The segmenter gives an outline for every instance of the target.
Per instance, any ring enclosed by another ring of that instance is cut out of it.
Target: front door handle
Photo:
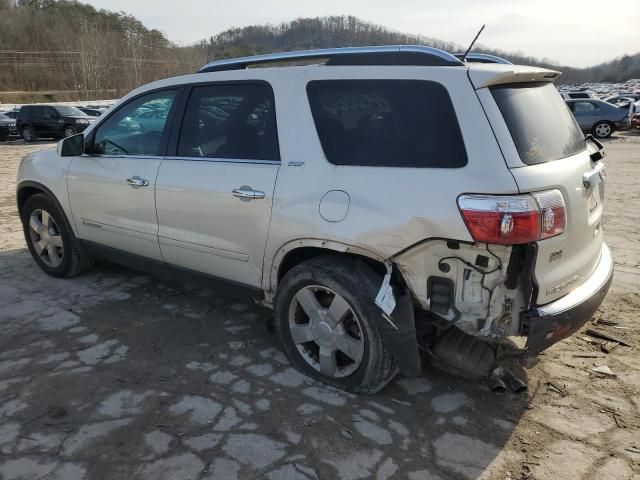
[[[127,184],[136,189],[140,187],[145,187],[149,185],[149,181],[145,179],[143,179],[136,175],[131,178],[126,179]]]
[[[265,193],[262,191],[254,190],[248,186],[243,186],[232,191],[234,196],[244,200],[263,199],[265,198]]]

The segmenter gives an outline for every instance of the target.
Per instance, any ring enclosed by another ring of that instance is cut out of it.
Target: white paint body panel
[[[159,241],[163,258],[170,264],[260,288],[265,245],[268,233],[273,195],[279,164],[266,162],[166,159],[160,168],[156,188],[156,197],[159,228]],[[265,193],[265,199],[244,200],[233,196],[232,190],[245,185]]]
[[[154,191],[155,181],[161,161],[161,157],[92,156],[84,155],[73,158],[68,172],[67,183],[72,212],[78,237],[87,240],[155,260],[162,261],[157,236],[158,226],[155,205]],[[127,184],[126,179],[138,176],[149,181],[149,186],[134,188]]]

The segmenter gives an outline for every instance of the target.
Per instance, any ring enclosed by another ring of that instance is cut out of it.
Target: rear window
[[[520,157],[525,164],[532,165],[560,159],[582,151],[585,147],[585,137],[569,109],[552,84],[548,82],[533,82],[529,83],[500,85],[490,89],[514,141]]]
[[[321,144],[328,162],[338,165],[452,168],[463,167],[467,162],[466,151],[454,109],[447,91],[441,84],[429,81],[396,80],[324,80],[309,82],[307,89],[312,113]]]

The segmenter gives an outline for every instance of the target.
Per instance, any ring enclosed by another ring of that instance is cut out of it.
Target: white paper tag
[[[385,313],[390,316],[394,310],[396,306],[396,302],[390,282],[390,275],[391,274],[387,273],[384,278],[383,282],[379,291],[375,299],[375,304]]]

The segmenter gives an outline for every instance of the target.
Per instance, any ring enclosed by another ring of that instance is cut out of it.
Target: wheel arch
[[[39,193],[46,194],[55,203],[57,208],[62,212],[68,224],[71,225],[64,209],[59,201],[51,190],[42,184],[38,182],[26,180],[20,183],[17,188],[16,196],[18,211],[21,216],[22,214],[22,208],[29,197]]]
[[[274,257],[266,281],[265,290],[273,295],[276,291],[279,283],[286,273],[296,266],[306,261],[319,256],[328,255],[341,256],[345,258],[360,259],[376,271],[384,275],[386,270],[385,259],[381,256],[369,250],[337,241],[318,239],[298,239],[289,242],[280,247]]]

